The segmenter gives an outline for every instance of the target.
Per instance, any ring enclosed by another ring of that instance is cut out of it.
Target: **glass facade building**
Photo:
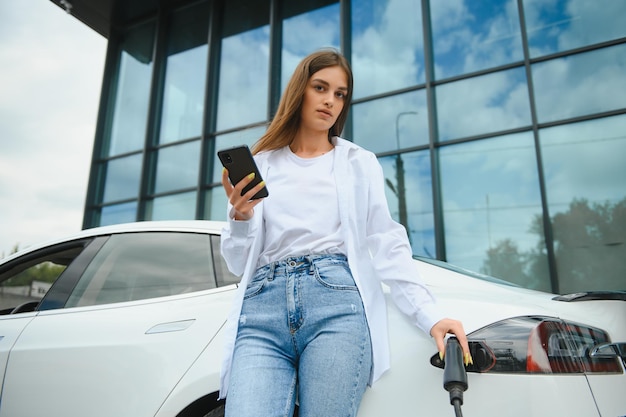
[[[276,108],[286,82],[300,59],[321,47],[333,47],[343,52],[352,64],[355,81],[349,120],[342,136],[376,153],[385,173],[389,205],[393,216],[407,228],[414,254],[443,260],[527,287],[559,293],[626,289],[626,27],[626,2],[611,0],[340,0],[220,0],[156,2],[141,15],[127,20],[120,11],[111,22],[104,80],[84,220],[84,228],[131,221],[178,219],[226,219],[226,200],[220,183],[221,171],[216,150],[244,143],[251,145],[262,135]]]

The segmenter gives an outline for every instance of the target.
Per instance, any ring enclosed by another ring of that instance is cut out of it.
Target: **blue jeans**
[[[345,417],[356,416],[357,410],[370,378],[372,359],[370,335],[361,298],[344,255],[311,255],[288,258],[259,268],[246,289],[235,346],[229,386],[226,402],[226,417],[289,417],[293,415],[296,399],[298,399],[300,417]]]

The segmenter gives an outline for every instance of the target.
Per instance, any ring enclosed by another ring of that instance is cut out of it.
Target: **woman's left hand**
[[[473,363],[473,360],[471,356],[467,339],[462,323],[457,320],[446,318],[436,323],[431,329],[430,332],[431,336],[435,339],[437,346],[440,358],[443,359],[445,354],[445,336],[448,334],[454,334],[459,341],[463,351],[464,362],[466,366]]]

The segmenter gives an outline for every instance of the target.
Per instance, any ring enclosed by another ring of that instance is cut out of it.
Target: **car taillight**
[[[622,366],[617,358],[595,357],[590,356],[590,351],[596,346],[610,341],[606,332],[600,329],[576,323],[567,322],[556,318],[535,316],[523,316],[504,320],[490,325],[468,334],[470,349],[474,363],[466,368],[468,372],[493,373],[565,374],[578,373],[623,373]],[[443,363],[436,353],[430,360],[434,366],[443,367]]]

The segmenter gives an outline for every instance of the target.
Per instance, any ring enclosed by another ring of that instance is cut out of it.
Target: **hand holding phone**
[[[251,173],[255,174],[254,179],[247,185],[243,189],[241,193],[242,196],[251,189],[257,185],[263,180],[252,155],[247,145],[243,145],[217,151],[218,156],[223,166],[228,170],[228,174],[231,184],[235,185]],[[253,200],[263,198],[269,195],[267,187],[264,187],[252,197]]]

